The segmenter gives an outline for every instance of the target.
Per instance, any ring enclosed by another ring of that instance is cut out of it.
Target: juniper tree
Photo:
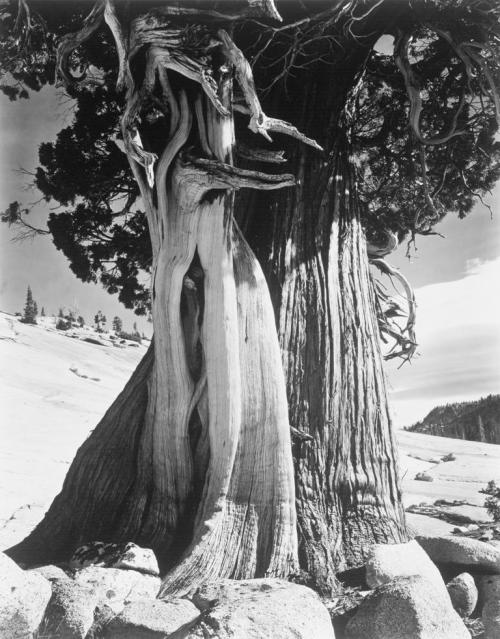
[[[75,121],[60,133],[56,142],[42,145],[35,182],[48,201],[57,200],[66,210],[51,214],[47,228],[81,280],[98,280],[141,314],[151,308],[155,338],[138,369],[75,458],[61,492],[36,530],[8,553],[27,564],[61,560],[88,539],[131,540],[152,547],[159,556],[165,577],[161,593],[183,592],[208,579],[220,577],[288,576],[300,566],[323,591],[334,590],[336,572],[361,565],[370,543],[404,541],[406,532],[379,338],[395,340],[391,356],[408,357],[414,349],[414,308],[410,287],[383,258],[404,239],[428,233],[447,212],[465,215],[499,175],[499,144],[494,140],[498,115],[498,6],[493,1],[351,0],[325,2],[254,0],[227,3],[97,2],[85,19],[82,4],[21,1],[4,10],[4,24],[11,29],[4,46],[3,65],[17,83],[6,82],[8,97],[19,98],[51,79],[54,66],[75,101]],[[393,321],[398,310],[370,274],[369,259],[378,270],[399,278],[408,295],[408,319],[403,328]],[[22,225],[26,211],[16,202],[3,214],[7,222]],[[395,37],[394,54],[380,54],[373,48],[383,34]],[[150,292],[142,285],[142,273],[151,274]]]

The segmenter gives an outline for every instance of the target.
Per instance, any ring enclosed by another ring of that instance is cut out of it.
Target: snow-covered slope
[[[431,504],[437,500],[442,499],[449,501],[464,501],[463,505],[446,507],[447,512],[478,522],[486,522],[491,520],[484,507],[485,496],[481,491],[491,479],[500,485],[500,445],[475,442],[404,431],[400,430],[397,435],[399,445],[401,474],[403,481],[403,496],[405,507],[423,503]],[[435,519],[431,521],[421,515],[408,515],[408,521],[422,532],[451,532],[455,526]],[[432,481],[415,480],[415,476],[422,472],[431,477]],[[451,461],[442,461],[450,454],[455,458]]]
[[[8,539],[3,539],[0,529],[0,546],[9,544],[19,527],[22,532],[41,516],[45,507],[59,491],[68,467],[76,451],[124,385],[146,350],[146,345],[134,345],[131,341],[114,347],[109,335],[100,336],[89,328],[71,330],[66,332],[55,331],[53,318],[42,318],[43,326],[25,325],[11,315],[0,312],[0,528],[17,509],[16,521],[8,525]],[[103,346],[84,342],[85,337],[103,342]]]
[[[0,311],[0,550],[23,538],[42,516],[45,509],[59,491],[68,467],[78,448],[124,385],[146,350],[146,343],[139,346],[129,342],[115,346],[109,335],[99,335],[89,328],[71,330],[65,333],[54,330],[54,318],[44,318],[41,326],[31,326],[20,323],[17,318]],[[491,478],[500,482],[500,446],[399,431],[397,435],[400,447],[405,506],[422,502],[433,503],[436,499],[465,500],[469,505],[458,507],[473,518],[483,519],[487,516],[482,506],[485,496],[478,492]],[[428,521],[420,515],[410,515],[410,523],[435,530],[450,530],[450,525],[435,519]],[[435,481],[429,482],[415,481],[414,476],[423,470],[431,475]],[[444,462],[440,459],[448,453],[454,453],[455,461]],[[100,341],[102,345],[85,342],[85,338]]]

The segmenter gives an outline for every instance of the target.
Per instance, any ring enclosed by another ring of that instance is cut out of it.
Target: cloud
[[[425,286],[415,291],[417,302],[417,339],[419,343],[418,355],[411,365],[405,365],[398,371],[394,365],[389,366],[389,378],[392,389],[391,398],[397,427],[410,424],[420,419],[437,404],[474,399],[487,394],[500,392],[500,298],[497,291],[500,278],[500,257],[494,260],[482,261],[478,258],[467,260],[466,277],[458,280]]]

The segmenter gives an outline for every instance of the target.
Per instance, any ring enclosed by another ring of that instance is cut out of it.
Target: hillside
[[[500,395],[490,395],[476,401],[451,404],[436,407],[422,420],[405,429],[410,432],[414,432],[479,442],[500,444]]]
[[[2,444],[0,452],[0,527],[16,510],[17,525],[28,528],[39,519],[48,503],[59,491],[68,467],[78,448],[98,422],[110,404],[121,390],[145,352],[149,342],[145,341],[140,345],[128,341],[112,340],[110,333],[98,334],[91,327],[75,328],[63,332],[55,329],[56,318],[41,318],[38,326],[22,324],[15,316],[0,312],[0,436]]]
[[[43,318],[39,326],[22,324],[15,316],[0,312],[0,435],[2,443],[0,456],[0,550],[22,539],[42,517],[47,507],[59,491],[70,463],[77,450],[125,384],[147,348],[148,340],[141,344],[113,339],[110,333],[99,334],[89,327],[77,328],[62,332],[55,329],[55,318]],[[461,500],[462,505],[449,505],[448,511],[474,521],[489,520],[483,505],[485,497],[480,491],[491,478],[500,483],[500,446],[454,440],[402,431],[397,431],[405,507],[423,503],[432,504],[438,499]],[[444,521],[413,512],[407,516],[411,526],[424,532],[450,532],[454,527]],[[431,477],[433,481],[419,481],[414,478],[422,472]],[[450,453],[454,454],[452,461],[443,461]]]

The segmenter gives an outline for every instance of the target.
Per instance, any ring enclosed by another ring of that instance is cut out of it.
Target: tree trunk
[[[152,315],[155,328],[155,341],[126,387],[74,459],[62,490],[38,528],[7,554],[25,565],[66,560],[77,546],[89,540],[132,541],[153,548],[167,573],[162,589],[162,595],[181,594],[212,578],[284,577],[297,568],[297,542],[293,470],[284,378],[271,301],[265,280],[256,259],[233,223],[234,196],[223,183],[205,174],[199,168],[178,158],[167,175],[165,155],[157,165],[157,204],[149,197],[148,219],[153,247]],[[234,140],[232,116],[223,117],[207,105],[207,138],[213,154],[219,161],[230,162]],[[192,104],[183,94],[180,100],[180,117],[172,137],[180,147],[189,136]]]
[[[370,544],[406,541],[407,537],[398,472],[398,456],[390,418],[371,278],[355,186],[353,160],[348,137],[348,99],[367,49],[351,50],[339,73],[327,68],[313,69],[288,85],[289,99],[269,97],[274,109],[279,100],[282,115],[325,146],[325,156],[300,147],[289,148],[290,163],[299,180],[295,190],[276,195],[257,194],[245,208],[244,226],[247,237],[256,251],[271,286],[286,377],[295,471],[300,565],[326,594],[336,589],[336,573],[362,565]],[[340,81],[331,85],[324,80],[327,72]],[[306,103],[299,99],[304,95],[308,96]]]

